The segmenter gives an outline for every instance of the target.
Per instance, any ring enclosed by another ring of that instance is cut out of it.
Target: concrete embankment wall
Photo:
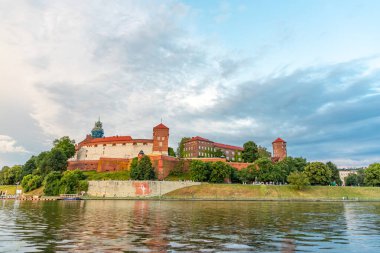
[[[98,197],[149,197],[160,196],[172,191],[189,186],[200,185],[200,182],[182,181],[89,181],[88,195]]]

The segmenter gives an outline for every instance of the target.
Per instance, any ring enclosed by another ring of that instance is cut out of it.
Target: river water
[[[0,204],[0,252],[356,252],[380,252],[380,203],[304,202],[250,202],[206,201],[137,201],[115,200],[63,201],[24,201],[2,200]]]

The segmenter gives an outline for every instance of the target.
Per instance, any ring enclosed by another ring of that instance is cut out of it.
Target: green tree
[[[225,162],[217,161],[219,162],[215,162],[211,163],[210,168],[211,166],[211,174],[210,172],[209,182],[216,183],[223,183],[225,180],[226,179],[230,177],[231,173],[231,167],[227,164]]]
[[[330,161],[325,164],[331,169],[332,173],[331,181],[336,183],[338,185],[342,185],[342,182],[339,175],[339,171],[336,165]]]
[[[269,158],[271,157],[271,153],[268,151],[266,147],[258,146],[258,158]]]
[[[86,178],[82,171],[78,170],[74,170],[70,171],[65,171],[60,181],[60,188],[59,193],[62,194],[74,194],[79,193],[82,191],[86,191],[88,187],[88,183],[83,182]]]
[[[185,153],[186,153],[184,149],[184,143],[189,140],[191,139],[188,137],[183,137],[179,143],[178,144],[177,153],[178,157],[183,158],[185,157]]]
[[[330,168],[324,164],[320,162],[312,162],[305,167],[304,171],[307,176],[308,177],[311,184],[312,185],[329,185],[331,181],[332,173]]]
[[[258,148],[256,144],[252,141],[247,141],[249,142],[244,143],[243,147],[244,149],[242,152],[242,158],[244,162],[251,163],[258,159],[259,155],[258,154]]]
[[[29,174],[30,175],[25,176],[21,182],[21,185],[24,191],[27,192],[31,191],[40,187],[42,183],[42,177],[37,175],[33,175]]]
[[[64,152],[60,149],[52,149],[43,159],[40,165],[41,174],[45,176],[46,175],[53,171],[57,171],[62,172],[66,171],[67,167],[67,158]]]
[[[172,147],[168,147],[168,155],[171,156],[175,157],[176,155],[176,153],[175,153],[173,148]]]
[[[301,190],[310,185],[310,182],[307,176],[304,172],[300,172],[296,171],[294,172],[293,172],[287,177],[287,181],[292,185],[296,187],[296,189]]]
[[[209,164],[199,160],[192,160],[190,164],[190,176],[191,180],[199,182],[205,182],[209,181],[209,178],[211,173],[211,169]]]
[[[62,173],[55,171],[51,172],[45,177],[45,179],[43,183],[44,187],[44,194],[48,196],[55,196],[59,195],[61,179],[62,177]]]
[[[33,156],[22,166],[22,174],[23,178],[25,176],[33,173],[33,171],[37,169],[37,166],[36,161],[37,157]]]
[[[358,175],[353,173],[351,173],[344,179],[345,181],[345,185],[348,186],[357,186],[359,185],[358,181],[359,181],[358,179]]]
[[[256,165],[249,165],[248,167],[241,170],[238,173],[239,178],[241,182],[246,183],[252,182],[255,181],[259,173],[257,169],[256,170]]]
[[[287,176],[288,175],[292,172],[297,171],[301,172],[304,171],[305,166],[306,168],[307,162],[305,158],[299,157],[294,158],[292,157],[287,157],[281,161],[277,162],[277,165],[281,166],[286,172]]]
[[[22,166],[18,165],[14,165],[16,166],[8,167],[9,166],[4,166],[0,172],[0,184],[7,185],[14,185],[22,180]]]
[[[185,162],[183,159],[180,159],[176,164],[172,170],[171,170],[169,174],[173,176],[180,176],[184,174],[184,170]]]
[[[364,179],[364,183],[368,186],[380,186],[380,163],[374,163],[370,165],[369,166],[368,168],[364,170],[365,177]]]
[[[156,178],[155,174],[154,169],[152,166],[151,160],[150,160],[149,156],[143,156],[140,160],[139,162],[137,158],[133,159],[131,164],[130,171],[131,179],[138,180],[152,180]]]
[[[224,152],[220,149],[216,149],[214,153],[214,157],[220,157],[225,156]]]
[[[53,149],[60,149],[65,154],[66,158],[70,158],[74,156],[75,152],[75,140],[72,140],[67,136],[62,137],[62,138],[54,140],[53,145],[54,145]]]

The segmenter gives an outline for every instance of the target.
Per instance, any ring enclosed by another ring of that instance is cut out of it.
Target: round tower
[[[160,124],[154,127],[153,130],[153,154],[159,154],[168,155],[168,148],[169,132],[169,128],[164,125],[165,124],[160,123]]]
[[[283,139],[279,138],[276,139],[276,140],[272,142],[273,152],[273,156],[276,160],[280,161],[287,157],[287,152],[286,143]]]

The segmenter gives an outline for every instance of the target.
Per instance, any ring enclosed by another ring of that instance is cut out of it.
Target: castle
[[[135,139],[130,136],[115,136],[105,137],[102,123],[98,120],[91,132],[86,138],[75,146],[76,151],[74,157],[68,160],[68,170],[80,169],[81,170],[94,170],[99,172],[110,171],[128,170],[132,159],[142,154],[147,155],[150,157],[159,179],[165,178],[178,162],[182,158],[168,156],[169,138],[169,128],[161,123],[153,128],[152,139]],[[184,159],[188,162],[193,159],[202,159],[206,161],[221,161],[225,162],[229,161],[229,164],[239,170],[245,168],[251,164],[242,162],[242,156],[243,148],[235,146],[214,142],[204,138],[197,136],[190,139],[184,143],[184,151],[185,155]],[[286,142],[279,137],[272,143],[273,149],[273,154],[272,161],[277,162],[287,157]],[[223,153],[223,157],[215,157],[218,150]]]

